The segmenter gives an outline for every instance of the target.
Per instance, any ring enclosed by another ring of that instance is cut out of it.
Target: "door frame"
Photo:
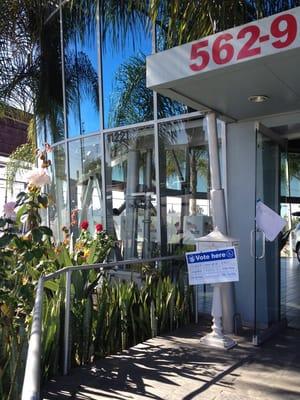
[[[281,303],[280,299],[281,293],[280,281],[281,277],[280,264],[280,251],[277,252],[278,270],[278,317],[278,321],[277,321],[262,331],[258,332],[257,327],[257,275],[256,271],[257,267],[256,263],[258,259],[256,255],[256,234],[257,230],[255,221],[255,231],[254,266],[254,325],[252,341],[253,345],[259,345],[261,344],[284,328],[286,327],[286,320],[281,318]],[[257,167],[258,163],[257,154],[257,145],[258,147],[257,137],[258,133],[270,139],[270,140],[278,145],[279,152],[278,167],[278,191],[279,189],[278,198],[278,209],[280,205],[280,156],[282,148],[287,152],[287,139],[281,137],[280,134],[262,124],[262,123],[258,121],[254,123],[255,139],[255,216],[256,214],[257,188]]]

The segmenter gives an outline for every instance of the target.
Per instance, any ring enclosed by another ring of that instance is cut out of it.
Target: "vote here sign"
[[[189,284],[192,285],[217,283],[239,281],[238,265],[235,247],[225,247],[227,248],[216,249],[208,251],[198,252],[192,252],[186,253],[186,259],[188,267]]]

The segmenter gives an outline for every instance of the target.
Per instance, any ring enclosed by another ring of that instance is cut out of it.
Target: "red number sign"
[[[251,59],[264,53],[264,46],[271,46],[274,50],[287,48],[295,42],[298,32],[298,23],[296,17],[291,13],[286,12],[268,19],[267,25],[263,21],[258,21],[240,28],[230,30],[192,44],[191,48],[190,59],[193,62],[189,64],[190,69],[195,72],[204,71],[210,65],[224,65],[231,63],[235,60]],[[261,29],[264,28],[263,35]]]
[[[225,64],[232,60],[234,53],[234,49],[232,45],[233,44],[227,43],[233,38],[231,34],[227,33],[219,35],[216,40],[214,42],[212,48],[212,55],[213,59],[216,64]]]
[[[210,57],[208,52],[206,50],[202,50],[203,48],[208,46],[208,40],[204,40],[199,42],[198,42],[193,45],[191,51],[191,60],[201,59],[200,60],[200,62],[191,64],[190,67],[193,71],[200,71],[206,67],[208,65]]]

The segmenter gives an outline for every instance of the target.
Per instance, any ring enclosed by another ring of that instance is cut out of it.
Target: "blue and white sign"
[[[188,267],[189,283],[191,285],[204,284],[228,282],[239,281],[238,265],[235,247],[228,247],[220,249],[216,249],[209,251],[198,252],[200,251],[186,253],[186,259]]]

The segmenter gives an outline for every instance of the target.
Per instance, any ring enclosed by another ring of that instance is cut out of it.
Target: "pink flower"
[[[99,233],[103,231],[103,226],[100,222],[99,224],[96,224],[95,229],[97,233]]]
[[[46,173],[45,169],[39,168],[40,169],[35,168],[27,174],[26,179],[29,185],[35,186],[37,187],[41,187],[47,184],[50,184],[50,178],[48,174]]]
[[[15,219],[16,215],[14,208],[15,208],[16,203],[12,201],[4,204],[3,209],[4,214],[6,218]]]
[[[87,220],[83,220],[80,225],[80,228],[83,230],[87,230],[89,226],[89,224]]]

